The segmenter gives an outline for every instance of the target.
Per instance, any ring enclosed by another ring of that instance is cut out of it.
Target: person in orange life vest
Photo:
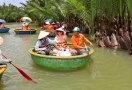
[[[26,22],[22,22],[22,30],[24,26]]]
[[[56,38],[55,36],[54,41],[57,41],[62,42],[67,40],[67,36],[66,33],[63,28],[59,28],[55,30]]]
[[[57,44],[55,44],[54,52],[55,51],[61,50],[59,49],[63,47],[67,47],[66,44],[67,46],[66,39],[67,41],[67,37],[66,33],[63,28],[59,28],[55,30],[56,37],[54,39],[55,42],[57,42]]]
[[[22,26],[23,25],[22,29],[23,27],[23,30],[29,30],[30,28],[29,27],[29,23],[27,22],[23,22]]]
[[[54,36],[55,35],[54,30],[54,29],[53,25],[49,22],[45,22],[44,26],[42,27],[47,30],[46,31],[46,32],[50,32],[49,35],[50,36]],[[45,26],[45,24],[46,24],[46,25]]]
[[[4,24],[0,22],[0,28],[5,28]]]
[[[52,23],[54,30],[55,30],[59,28],[59,22],[55,23],[55,22]]]
[[[82,43],[85,42],[89,44],[91,45],[89,46],[93,46],[93,44],[82,34],[80,34],[80,28],[76,27],[73,29],[73,36],[71,37],[72,49],[75,49],[76,50],[78,55],[80,55],[84,53],[86,53],[88,52],[84,49],[87,49],[87,46],[83,46]]]
[[[45,22],[45,24],[43,26],[44,29],[47,29],[45,30],[49,32],[54,29],[53,25],[49,22]]]

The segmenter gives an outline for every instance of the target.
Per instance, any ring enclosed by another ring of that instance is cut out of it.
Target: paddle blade
[[[22,70],[15,65],[11,62],[11,63],[21,74],[22,75],[28,80],[36,84],[38,82],[35,81]]]
[[[36,84],[38,82],[35,81],[30,77],[22,70],[16,66],[16,65],[11,62],[10,62],[21,74],[23,76],[28,80]],[[6,58],[7,60],[8,58],[3,54],[2,52],[2,56]]]

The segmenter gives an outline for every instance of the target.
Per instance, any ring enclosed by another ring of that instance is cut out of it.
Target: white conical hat
[[[41,31],[40,32],[38,38],[39,39],[41,39],[47,36],[48,34],[49,36],[49,32]]]
[[[3,43],[3,39],[0,35],[0,45]]]

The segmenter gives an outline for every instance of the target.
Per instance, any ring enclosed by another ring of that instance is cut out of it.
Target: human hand
[[[45,45],[41,45],[40,48],[46,47],[45,46]]]
[[[90,43],[90,46],[94,46],[93,45],[90,41],[89,45]]]
[[[56,43],[60,43],[60,41],[56,41]]]
[[[45,50],[48,48],[44,47],[44,51]]]
[[[83,49],[86,50],[87,50],[87,46],[84,46]]]
[[[8,58],[9,62],[10,63],[13,61],[9,59]]]

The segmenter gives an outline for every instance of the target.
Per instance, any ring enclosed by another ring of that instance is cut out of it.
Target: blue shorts
[[[74,49],[77,51],[77,55],[81,55],[85,53],[87,53],[89,52],[83,49]]]

